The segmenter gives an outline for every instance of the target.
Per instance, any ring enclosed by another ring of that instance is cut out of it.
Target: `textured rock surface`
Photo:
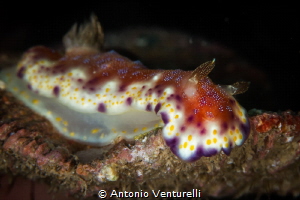
[[[8,172],[14,175],[21,175],[31,179],[39,179],[46,180],[55,189],[63,189],[76,196],[95,196],[99,190],[136,191],[149,191],[153,190],[170,191],[174,190],[181,191],[189,191],[195,188],[202,190],[202,195],[218,197],[228,196],[235,197],[251,193],[276,193],[282,195],[292,194],[297,196],[300,191],[299,163],[300,115],[293,115],[288,111],[280,113],[263,113],[251,118],[252,130],[251,135],[244,145],[233,150],[230,156],[223,154],[208,158],[204,157],[193,163],[184,163],[171,153],[164,143],[159,129],[133,142],[120,141],[112,147],[94,147],[77,144],[60,137],[45,119],[35,114],[17,101],[8,93],[1,89],[0,96],[0,168],[2,172]]]

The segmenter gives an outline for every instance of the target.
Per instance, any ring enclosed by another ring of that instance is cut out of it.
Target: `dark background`
[[[198,0],[197,4],[187,1],[173,2],[163,5],[163,1],[159,3],[135,2],[129,3],[124,1],[120,2],[112,1],[99,1],[92,4],[84,1],[67,3],[63,2],[39,1],[33,4],[13,2],[8,2],[0,7],[0,52],[6,52],[23,51],[34,45],[52,45],[60,42],[61,38],[75,22],[81,22],[88,18],[93,11],[97,15],[105,31],[122,29],[137,25],[160,27],[179,30],[196,35],[202,36],[210,40],[215,41],[235,50],[242,57],[265,73],[271,82],[272,98],[270,104],[266,103],[261,109],[265,109],[274,111],[290,109],[296,112],[300,110],[299,100],[300,82],[299,72],[300,64],[299,59],[300,15],[299,6],[283,2],[277,3],[266,3],[242,2],[238,4],[232,4],[225,1],[214,1],[207,3]],[[257,98],[254,94],[249,100]],[[255,104],[247,109],[256,108]]]
[[[60,42],[61,38],[75,22],[82,22],[88,18],[92,12],[98,16],[105,31],[122,29],[137,25],[160,27],[182,31],[192,34],[202,36],[212,41],[216,41],[225,46],[234,50],[251,64],[260,69],[267,75],[271,83],[272,97],[270,102],[258,108],[275,111],[290,109],[294,111],[300,111],[299,97],[298,93],[300,88],[299,79],[299,60],[300,12],[298,6],[286,3],[279,4],[244,2],[237,4],[233,4],[221,1],[213,1],[207,4],[200,1],[196,4],[188,1],[174,2],[163,5],[163,3],[135,2],[98,1],[92,4],[82,1],[77,3],[73,2],[65,6],[49,1],[44,1],[33,4],[12,2],[0,7],[0,51],[23,51],[32,46],[40,44],[49,45]],[[249,109],[258,107],[253,105],[246,108]],[[256,98],[254,94],[249,100]]]

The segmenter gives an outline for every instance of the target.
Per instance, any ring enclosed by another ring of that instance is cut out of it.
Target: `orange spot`
[[[189,135],[188,137],[188,141],[191,141],[192,139],[192,135]]]
[[[175,117],[175,119],[179,118],[179,115],[175,115],[174,119]]]
[[[217,139],[215,138],[213,138],[213,142],[216,143],[217,143]]]
[[[194,149],[194,145],[191,145],[190,148],[191,151],[195,150]]]
[[[213,131],[214,136],[215,135],[217,134],[217,130],[215,128]]]

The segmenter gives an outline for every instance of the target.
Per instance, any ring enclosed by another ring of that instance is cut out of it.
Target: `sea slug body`
[[[134,62],[113,51],[107,52],[102,52],[98,50],[102,46],[103,34],[97,18],[93,16],[91,22],[79,27],[74,26],[64,38],[66,53],[62,55],[54,50],[41,46],[34,47],[25,52],[17,67],[17,72],[8,69],[1,72],[1,79],[6,81],[7,87],[35,111],[47,117],[62,134],[73,139],[95,144],[104,145],[111,143],[119,136],[129,140],[140,134],[144,133],[159,127],[163,127],[162,132],[166,143],[174,154],[184,161],[194,161],[203,156],[213,156],[222,150],[228,155],[233,147],[241,145],[249,135],[250,127],[246,112],[238,103],[232,95],[244,92],[249,84],[242,82],[227,86],[215,85],[207,76],[215,65],[215,60],[204,63],[193,71],[171,70],[154,70],[148,69],[139,62]]]

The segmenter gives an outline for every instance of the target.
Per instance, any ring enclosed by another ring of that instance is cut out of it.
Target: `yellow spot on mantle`
[[[100,129],[98,128],[99,129],[95,128],[97,129],[92,129],[91,132],[91,134],[95,134],[95,133],[99,132]]]
[[[188,143],[186,141],[183,146],[185,148],[187,148]]]
[[[170,127],[170,131],[173,131],[174,129],[174,125],[171,125]]]
[[[35,99],[33,100],[32,101],[33,104],[38,104],[39,102],[39,100]]]
[[[210,145],[211,144],[211,140],[209,138],[206,142],[207,145]]]
[[[215,128],[213,131],[214,136],[215,135],[217,134],[217,130]]]
[[[213,138],[213,142],[216,143],[217,143],[217,139],[215,138]]]

